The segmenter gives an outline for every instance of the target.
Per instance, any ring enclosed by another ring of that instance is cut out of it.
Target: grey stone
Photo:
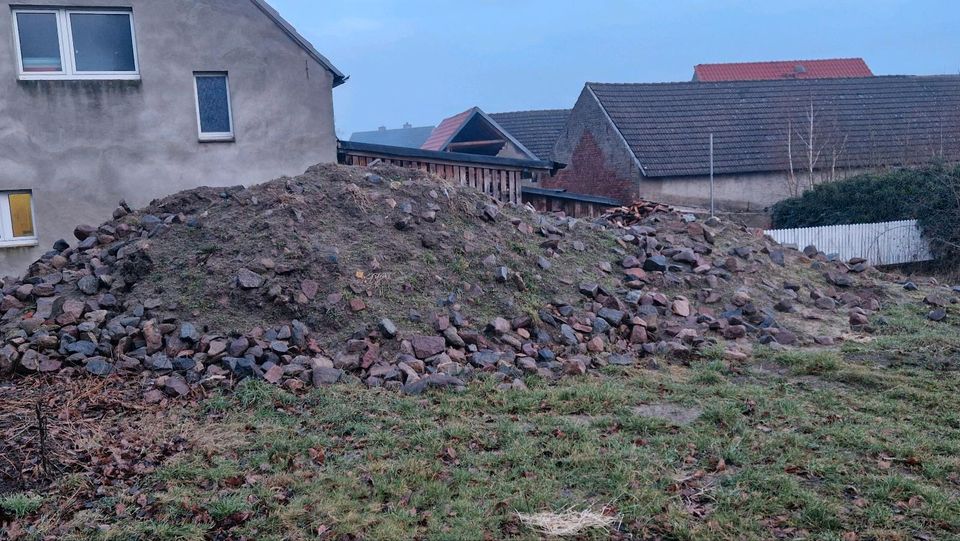
[[[328,385],[332,385],[338,383],[344,374],[343,370],[326,367],[317,367],[313,369],[312,377],[313,385],[317,387]]]
[[[105,377],[113,373],[115,367],[103,357],[94,357],[87,360],[85,364],[85,370],[89,373],[96,376]]]
[[[395,324],[388,318],[383,318],[379,323],[379,329],[383,336],[387,338],[393,338],[397,336],[398,330]]]
[[[665,272],[668,267],[668,262],[665,256],[659,255],[655,255],[645,259],[643,266],[643,270],[650,272]]]
[[[403,392],[410,395],[420,395],[428,389],[433,388],[440,389],[452,387],[464,387],[464,381],[446,374],[438,373],[429,375],[415,382],[407,384],[403,388]]]
[[[246,268],[242,268],[238,271],[237,278],[237,284],[243,289],[256,289],[262,286],[264,282],[264,278],[258,274]]]
[[[91,275],[87,275],[79,279],[76,286],[80,291],[87,295],[92,295],[96,294],[99,288],[99,281],[97,277]]]
[[[617,326],[621,323],[625,316],[624,312],[617,310],[609,308],[603,308],[599,310],[597,316],[609,322],[612,326]]]

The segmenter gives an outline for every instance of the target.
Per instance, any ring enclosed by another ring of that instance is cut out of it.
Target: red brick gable
[[[542,187],[550,189],[562,189],[575,194],[584,194],[607,197],[626,203],[633,201],[637,196],[636,181],[628,178],[624,178],[607,165],[607,157],[590,132],[585,132],[579,141],[570,159],[570,164],[554,176],[543,180]]]

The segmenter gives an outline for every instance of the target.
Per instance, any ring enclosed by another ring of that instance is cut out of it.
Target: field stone
[[[618,366],[629,366],[634,364],[636,360],[634,356],[621,354],[613,354],[606,358],[608,364]]]
[[[649,272],[665,272],[668,267],[668,262],[665,256],[659,255],[655,255],[646,259],[643,264],[643,270]]]
[[[241,268],[237,274],[237,284],[243,289],[256,289],[261,287],[264,282],[264,278],[260,275],[246,268]]]
[[[937,322],[943,321],[947,315],[945,308],[938,308],[928,313],[928,319]]]
[[[114,370],[114,366],[103,357],[92,357],[87,360],[85,364],[85,370],[89,373],[96,376],[103,377],[109,376]]]
[[[439,336],[417,335],[412,338],[411,343],[416,357],[420,359],[426,359],[443,352],[445,349],[445,339]]]
[[[182,397],[187,396],[190,392],[190,388],[184,379],[178,376],[173,376],[167,379],[163,387],[164,392],[169,396],[174,397]]]
[[[398,330],[395,324],[389,318],[384,318],[380,320],[378,327],[380,331],[384,337],[389,338],[394,338],[398,335]]]

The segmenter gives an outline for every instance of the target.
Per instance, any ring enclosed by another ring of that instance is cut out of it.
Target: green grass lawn
[[[60,527],[78,539],[538,539],[538,534],[520,522],[517,513],[604,508],[621,518],[612,532],[585,532],[581,538],[670,539],[960,539],[960,384],[956,373],[960,326],[927,322],[920,309],[898,308],[887,313],[878,339],[833,350],[794,352],[760,351],[753,361],[733,365],[710,357],[686,366],[661,362],[661,369],[619,369],[552,384],[531,378],[528,392],[497,392],[490,381],[473,385],[463,394],[441,393],[415,397],[340,385],[297,398],[264,384],[246,383],[235,393],[206,399],[199,409],[185,410],[177,422],[199,434],[199,444],[122,490],[104,489],[101,500],[58,524],[50,518],[69,494],[61,485],[38,501],[22,495],[0,502],[21,514],[39,514],[37,536]],[[672,405],[683,423],[649,416],[649,405]]]

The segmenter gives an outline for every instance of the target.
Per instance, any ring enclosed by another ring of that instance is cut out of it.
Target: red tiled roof
[[[803,60],[741,63],[703,64],[695,66],[694,80],[700,82],[741,81],[762,80],[844,78],[872,77],[873,73],[862,58],[849,58],[843,59]]]
[[[443,120],[432,132],[426,141],[420,148],[424,150],[442,151],[452,136],[458,132],[465,122],[471,118],[476,109],[475,107],[463,112]]]

